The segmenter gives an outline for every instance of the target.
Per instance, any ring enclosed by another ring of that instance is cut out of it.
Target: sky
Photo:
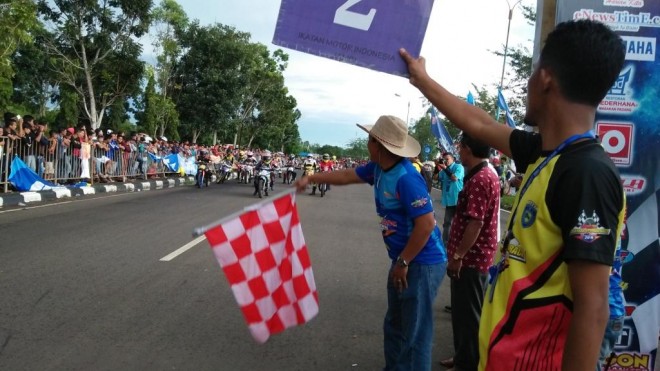
[[[298,123],[301,140],[313,143],[344,146],[356,138],[362,138],[366,135],[355,124],[373,124],[380,115],[390,114],[412,122],[424,115],[422,95],[407,79],[283,48],[290,57],[287,70],[283,74],[290,93],[297,101],[302,116]],[[426,59],[427,70],[433,78],[454,94],[465,97],[473,85],[494,89],[500,78],[503,59],[492,54],[491,50],[500,50],[505,43],[509,8],[517,0],[435,0],[421,52]],[[281,1],[251,0],[178,0],[190,19],[198,19],[201,24],[221,23],[251,34],[253,42],[265,44],[273,51],[280,47],[271,44]],[[531,52],[535,28],[527,24],[519,7],[514,9],[509,40],[509,46],[525,45]],[[534,0],[523,0],[522,4],[536,6]],[[150,49],[145,44],[145,53]]]

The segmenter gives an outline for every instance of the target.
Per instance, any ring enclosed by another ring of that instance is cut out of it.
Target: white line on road
[[[59,202],[52,204],[45,205],[31,206],[27,206],[27,205],[20,208],[8,210],[0,211],[0,214],[5,213],[20,211],[22,211],[30,209],[42,208],[69,203],[73,202],[71,201],[62,201],[64,202]]]
[[[164,257],[159,260],[162,261],[170,261],[188,250],[207,238],[203,235],[196,238],[185,245]]]

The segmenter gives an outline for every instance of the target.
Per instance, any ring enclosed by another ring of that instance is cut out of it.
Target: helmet
[[[267,150],[263,151],[261,155],[262,159],[269,160],[271,156],[271,152]]]
[[[334,154],[332,157],[332,160],[336,160],[336,156]]]
[[[309,159],[313,158],[313,155],[312,154],[308,154],[307,157]]]
[[[291,159],[295,159],[295,155],[293,154],[292,154],[288,157]]]
[[[322,157],[323,157],[324,160],[328,160],[330,158],[329,154],[325,153],[324,153]]]
[[[247,154],[248,157],[252,157],[253,156],[253,152],[252,151],[248,151]]]

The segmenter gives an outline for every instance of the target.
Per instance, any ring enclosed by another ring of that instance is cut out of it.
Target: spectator
[[[451,279],[451,292],[452,324],[455,355],[452,359],[444,361],[440,364],[453,367],[457,370],[476,371],[479,359],[478,335],[479,322],[488,275],[488,270],[492,263],[497,246],[498,236],[500,189],[497,174],[488,167],[489,147],[464,133],[460,138],[459,153],[462,162],[469,171],[465,178],[465,185],[458,197],[455,216],[452,221],[447,252],[450,257],[446,272]]]
[[[443,241],[446,245],[449,237],[452,220],[456,212],[456,207],[458,200],[458,194],[463,188],[464,169],[462,165],[455,162],[455,158],[453,154],[447,152],[442,154],[442,159],[437,166],[438,177],[442,192],[441,197],[441,203],[445,209],[442,235]]]

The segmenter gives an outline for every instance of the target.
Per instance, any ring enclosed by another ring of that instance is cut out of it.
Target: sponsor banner
[[[660,328],[660,282],[658,276],[660,269],[659,217],[660,179],[656,173],[660,165],[660,106],[657,101],[660,78],[660,59],[657,52],[657,45],[660,38],[660,0],[557,0],[556,22],[587,19],[603,22],[620,35],[625,43],[626,60],[617,80],[598,107],[595,126],[603,147],[620,170],[621,182],[627,197],[627,219],[626,232],[622,239],[623,257],[622,275],[626,309],[626,315],[623,334],[614,348],[616,355],[610,364],[609,370],[626,371],[654,370],[658,345],[657,338]]]
[[[434,0],[398,1],[351,0],[282,0],[279,15],[273,40],[273,44],[316,55],[400,76],[409,76],[405,62],[399,57],[398,50],[403,46],[414,56],[419,56]]]
[[[632,162],[632,156],[633,140],[634,126],[632,123],[600,121],[596,123],[596,129],[602,145],[614,163],[620,166],[629,166]]]

